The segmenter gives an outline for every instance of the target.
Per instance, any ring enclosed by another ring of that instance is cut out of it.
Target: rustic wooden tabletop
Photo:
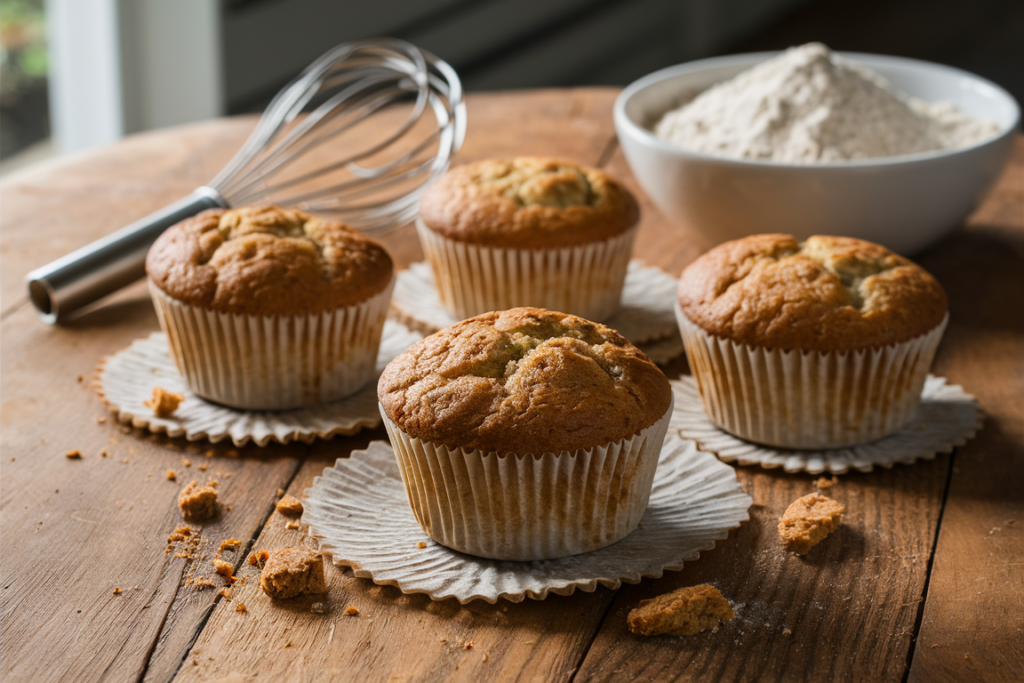
[[[634,586],[514,604],[435,602],[329,568],[330,591],[323,613],[311,613],[311,599],[271,605],[244,560],[250,550],[316,543],[272,510],[280,488],[298,497],[336,459],[385,436],[383,430],[307,445],[234,448],[158,437],[116,424],[89,385],[99,359],[158,328],[149,297],[141,282],[69,324],[52,328],[38,321],[21,282],[26,272],[172,201],[210,179],[248,134],[253,118],[223,120],[136,136],[114,146],[27,169],[2,183],[0,302],[2,306],[2,554],[0,558],[0,673],[5,681],[280,681],[617,680],[1020,681],[1024,675],[1024,139],[997,189],[963,227],[918,258],[950,292],[951,322],[934,369],[977,396],[987,416],[982,432],[954,454],[889,470],[843,475],[830,493],[848,507],[841,530],[803,559],[781,551],[774,527],[789,502],[813,490],[813,477],[740,467],[737,476],[754,499],[751,520],[683,570]],[[469,100],[469,133],[460,160],[527,154],[557,155],[608,169],[637,189],[614,137],[611,110],[616,89],[583,89],[473,95]],[[213,572],[208,557],[193,562],[165,551],[167,535],[182,522],[175,502],[182,480],[216,476],[227,511],[201,531],[205,543],[241,539],[235,570],[243,580],[230,599],[185,583],[187,576]],[[738,607],[738,617],[715,632],[689,637],[638,638],[626,631],[625,614],[644,597],[711,581]],[[705,248],[645,203],[636,256],[676,275]],[[402,267],[422,257],[411,227],[391,233],[385,241]],[[667,369],[672,376],[686,370],[682,361]],[[63,457],[71,448],[82,452],[80,461]]]

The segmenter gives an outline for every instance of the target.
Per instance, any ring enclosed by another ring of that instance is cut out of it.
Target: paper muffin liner
[[[756,347],[713,336],[688,319],[677,304],[675,309],[691,370],[698,386],[704,410],[715,425],[742,439],[781,448],[810,449],[835,448],[868,442],[896,431],[911,421],[916,413],[924,383],[948,320],[948,315],[931,331],[909,341],[881,348],[844,352],[802,352]]]
[[[251,441],[262,447],[272,442],[287,443],[295,440],[307,443],[340,435],[352,435],[364,429],[377,427],[381,422],[375,382],[371,381],[363,390],[339,400],[287,411],[244,411],[209,402],[191,392],[171,357],[167,337],[163,332],[155,332],[145,338],[136,340],[128,347],[101,360],[92,385],[120,422],[173,437],[183,437],[190,441],[205,440],[216,443],[229,438],[238,447]],[[379,377],[386,365],[424,336],[396,321],[389,320],[385,323],[373,378]],[[175,412],[168,417],[159,417],[144,403],[151,398],[155,387],[183,395],[184,399]]]
[[[416,226],[426,258],[432,264],[441,303],[460,320],[488,312],[528,306],[569,313],[601,323],[618,309],[637,227],[609,239],[572,247],[544,249],[515,249],[480,246],[450,239],[432,230],[417,218]]]
[[[441,545],[472,555],[501,560],[536,560],[561,558],[599,549],[620,540],[637,527],[647,507],[658,458],[672,412],[671,407],[660,419],[638,434],[604,446],[570,452],[518,455],[450,447],[409,436],[381,412],[403,477],[410,506],[424,531]]]
[[[303,522],[335,565],[351,567],[353,574],[381,585],[394,585],[404,593],[424,593],[434,600],[455,599],[464,604],[478,599],[494,604],[499,598],[518,603],[525,598],[543,599],[550,594],[567,595],[577,590],[592,592],[600,585],[617,590],[623,583],[636,584],[644,577],[660,578],[666,570],[679,571],[748,519],[752,498],[741,490],[734,469],[676,435],[668,435],[663,443],[647,510],[638,528],[621,541],[596,551],[561,559],[527,562],[493,560],[460,553],[435,542],[423,532],[406,501],[406,492],[392,447],[379,441],[328,466],[305,492]]]
[[[673,307],[678,280],[658,268],[645,265],[634,259],[628,265],[619,308],[603,323],[617,331],[638,347],[656,363],[665,363],[683,353],[683,345]],[[418,261],[398,273],[391,306],[394,316],[411,328],[430,334],[455,324],[460,321],[441,303],[430,264]]]
[[[363,303],[308,315],[284,316],[259,316],[221,313],[185,304],[169,296],[150,281],[150,290],[162,329],[167,333],[172,357],[192,392],[206,399],[244,410],[285,410],[336,400],[359,391],[373,378],[375,361],[395,279],[384,290]]]
[[[804,472],[814,475],[825,473],[842,474],[852,470],[869,473],[874,467],[890,468],[897,464],[912,464],[919,460],[933,460],[939,453],[949,453],[975,436],[982,423],[982,413],[976,400],[959,386],[948,384],[944,378],[929,375],[925,382],[917,412],[912,421],[892,434],[874,441],[842,448],[814,450],[796,450],[771,447],[743,440],[722,430],[712,423],[702,406],[697,383],[691,376],[671,381],[675,402],[669,430],[697,442],[701,448],[712,452],[725,462],[760,466],[766,469],[780,468],[789,473]]]

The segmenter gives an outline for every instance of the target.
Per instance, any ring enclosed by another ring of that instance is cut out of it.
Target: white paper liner
[[[788,351],[751,346],[711,335],[688,319],[676,303],[675,308],[691,371],[697,382],[705,410],[712,422],[723,430],[746,440],[781,448],[826,449],[850,446],[878,439],[905,426],[914,417],[924,382],[948,321],[948,314],[934,330],[909,341],[880,348],[838,353]]]
[[[759,466],[769,469],[782,467],[787,473],[806,472],[816,475],[827,471],[838,475],[853,469],[867,473],[877,466],[889,468],[898,463],[911,464],[917,460],[933,460],[938,453],[948,453],[970,440],[981,427],[982,414],[976,400],[959,386],[947,384],[944,378],[928,375],[921,394],[917,412],[911,422],[896,432],[875,441],[844,448],[821,450],[797,450],[773,448],[740,439],[716,427],[704,411],[694,377],[686,376],[670,382],[675,398],[675,406],[669,429],[695,441],[703,448],[714,453],[725,462]]]
[[[604,321],[618,308],[627,267],[637,231],[636,227],[609,239],[571,247],[543,249],[517,249],[480,246],[450,239],[432,230],[417,217],[416,227],[427,261],[432,265],[441,303],[460,320],[488,312],[526,306],[571,313],[593,321]]]
[[[642,350],[656,363],[665,363],[683,353],[683,346],[673,308],[678,280],[658,268],[644,266],[640,261],[629,261],[619,309],[602,324],[613,328]],[[403,321],[410,327],[430,334],[460,321],[441,304],[431,268],[427,262],[418,262],[399,272],[391,305],[396,318]]]
[[[101,361],[94,384],[99,394],[121,422],[173,437],[184,437],[191,441],[206,439],[215,443],[229,438],[238,447],[252,441],[261,447],[270,442],[287,443],[295,439],[309,444],[317,438],[329,438],[336,435],[352,435],[363,429],[377,427],[381,422],[375,381],[354,395],[337,401],[289,411],[271,412],[242,411],[206,401],[191,392],[171,358],[166,335],[156,331],[148,337],[134,341],[129,347]],[[375,367],[375,377],[379,377],[386,364],[422,337],[420,333],[411,331],[399,322],[388,320],[385,324]],[[171,417],[159,418],[143,403],[152,397],[153,389],[157,386],[184,395],[185,399]]]
[[[534,560],[555,559],[592,551],[618,541],[636,528],[647,506],[659,454],[672,412],[671,405],[662,418],[636,435],[605,446],[576,451],[522,456],[448,447],[409,436],[384,415],[384,421],[403,476],[410,505],[424,531],[436,541],[458,551],[482,557],[507,560]]]
[[[752,498],[741,490],[734,470],[690,442],[670,434],[664,441],[649,503],[639,528],[619,542],[596,551],[557,560],[526,562],[490,560],[457,552],[434,542],[422,531],[407,502],[406,494],[394,453],[386,443],[376,442],[327,468],[305,493],[303,521],[336,565],[352,567],[355,576],[372,579],[376,584],[397,586],[403,593],[425,593],[435,600],[454,598],[464,604],[474,600],[521,602],[524,598],[543,599],[550,593],[568,595],[577,589],[592,593],[600,584],[615,590],[623,583],[636,584],[643,578],[659,578],[665,570],[679,570],[748,519]]]
[[[167,295],[150,281],[150,290],[162,329],[167,335],[172,356],[191,390],[206,399],[243,410],[283,410],[337,400],[361,390],[372,378],[381,334],[395,279],[382,292],[359,304],[309,315],[283,316],[262,316],[226,314],[185,304]]]

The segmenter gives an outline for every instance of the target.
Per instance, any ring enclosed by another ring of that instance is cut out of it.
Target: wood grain
[[[988,416],[980,436],[956,453],[909,680],[927,682],[972,680],[1017,681],[1024,679],[1024,433],[1024,187],[1024,141],[1018,140],[1011,168],[984,206],[969,220],[967,226],[922,257],[921,263],[939,278],[950,294],[951,322],[935,368],[976,395]]]

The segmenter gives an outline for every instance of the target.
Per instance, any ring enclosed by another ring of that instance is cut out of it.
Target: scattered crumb
[[[205,457],[209,458],[213,458],[215,453],[213,450],[207,450],[205,454]]]
[[[940,644],[933,644],[930,646],[932,650],[933,649],[941,647]]]
[[[831,487],[836,484],[838,480],[834,476],[831,478],[820,477],[815,483],[817,489],[825,489]]]
[[[100,416],[96,418],[96,422],[99,424],[104,424],[107,420],[107,418],[103,416]]]
[[[197,588],[202,588],[213,587],[214,583],[208,579],[202,578],[197,578],[193,580],[192,585]]]
[[[84,381],[84,376],[82,375],[78,375],[77,379],[78,380],[76,381],[80,383]]]
[[[115,587],[113,590],[113,594],[115,595],[119,595],[123,592],[122,591],[119,587]]]
[[[192,466],[191,465],[191,461],[187,459],[183,459],[182,462],[183,466],[187,468]]]
[[[218,494],[212,485],[198,486],[197,481],[192,481],[179,493],[178,504],[184,518],[189,521],[201,521],[211,518],[216,514],[217,500]]]
[[[627,618],[628,627],[632,633],[647,636],[663,634],[682,635],[692,635],[704,630],[715,627],[722,621],[727,621],[735,617],[732,607],[717,589],[710,585],[705,584],[691,587],[684,587],[648,600],[642,600],[637,608],[631,610]]]
[[[421,549],[425,549],[427,547],[427,543],[423,541],[421,541],[417,543],[417,548]]]
[[[792,633],[792,632],[791,628],[785,627],[782,631],[782,635],[785,637],[791,637]]]
[[[324,603],[320,602],[316,602],[311,605],[311,612],[315,613],[320,614],[324,613],[325,609]]]
[[[472,641],[466,641],[463,646],[463,649],[468,650],[469,650],[473,649],[474,645]]]
[[[233,449],[228,449],[225,454],[227,457],[236,458],[239,456],[239,452],[237,450]]]
[[[229,538],[222,541],[219,546],[219,552],[223,552],[227,550],[234,550],[238,549],[241,545],[241,541],[233,538]]]
[[[355,616],[359,614],[359,610],[355,606],[349,605],[345,610],[345,614],[349,616]]]
[[[790,551],[800,555],[806,554],[815,545],[824,539],[839,526],[845,509],[841,504],[817,492],[802,497],[789,506],[777,525],[781,542]]]
[[[240,602],[236,604],[236,612],[243,613],[247,612],[247,609],[244,603]]]
[[[325,579],[322,557],[318,553],[308,548],[296,547],[287,547],[273,552],[267,560],[261,574],[260,585],[263,591],[273,599],[286,599],[306,594],[322,594],[328,591]]]
[[[176,473],[172,470],[168,469],[166,473],[166,478],[171,481],[176,481]]]
[[[229,562],[216,558],[212,560],[216,573],[224,578],[229,579],[233,576],[233,565]]]
[[[110,456],[108,449],[101,449],[100,454],[100,456],[105,458]]]
[[[255,551],[250,554],[247,561],[249,565],[255,566],[262,568],[269,557],[268,551],[259,550],[261,551]]]
[[[80,459],[83,457],[81,453],[78,449],[68,451],[64,454],[66,458],[71,459]]]
[[[304,509],[302,503],[297,499],[291,496],[285,496],[278,501],[276,505],[277,511],[284,515],[294,517],[302,516],[301,515]]]
[[[279,498],[285,495],[285,490],[282,488],[278,488],[277,491],[277,497]]]
[[[487,662],[489,657],[488,658],[488,653],[485,652],[482,657],[482,661],[485,662]]]
[[[218,594],[225,598],[227,600],[231,600],[233,591],[232,587],[225,587],[218,590]]]
[[[153,391],[152,398],[143,404],[152,409],[155,416],[162,418],[170,417],[177,409],[180,404],[184,399],[183,395],[165,390],[162,387],[156,386]]]
[[[297,521],[290,521],[285,524],[285,528],[292,530],[297,530],[301,529],[301,524]]]
[[[208,470],[208,465],[204,464],[201,464],[197,466],[199,470],[204,472]]]

